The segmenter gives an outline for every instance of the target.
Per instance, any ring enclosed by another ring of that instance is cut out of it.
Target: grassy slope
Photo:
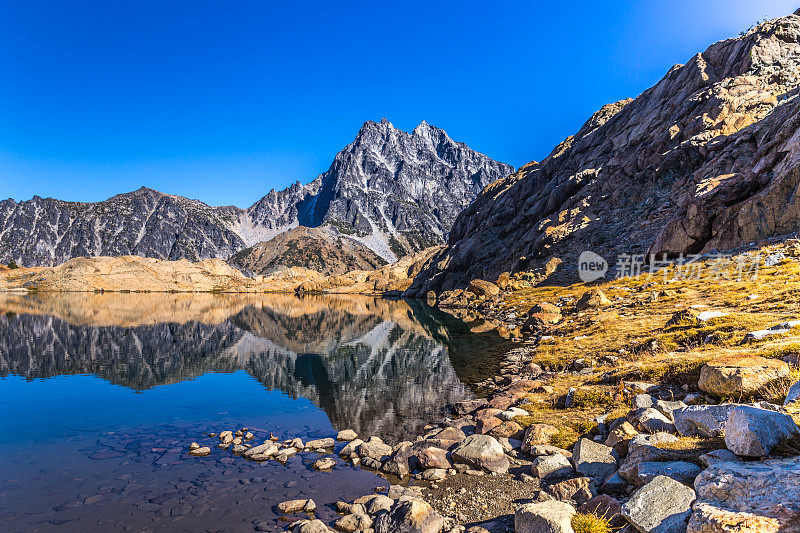
[[[556,304],[560,298],[569,297],[573,299],[563,307],[565,318],[547,333],[554,339],[541,343],[536,350],[533,360],[549,371],[567,369],[573,361],[581,358],[593,360],[597,365],[590,375],[559,374],[551,384],[555,390],[552,394],[532,394],[526,407],[532,415],[523,419],[523,424],[546,423],[556,426],[562,432],[552,444],[568,446],[593,426],[595,415],[611,412],[621,417],[631,408],[620,387],[622,381],[668,382],[696,392],[700,369],[705,362],[726,355],[756,355],[768,357],[800,356],[800,330],[750,343],[742,343],[746,333],[798,318],[800,303],[800,264],[791,258],[773,267],[760,268],[757,279],[735,280],[716,279],[710,272],[699,279],[673,281],[673,271],[667,272],[666,281],[662,273],[650,278],[623,278],[592,285],[603,290],[612,303],[606,307],[574,313],[574,302],[589,288],[584,284],[562,287],[534,287],[513,292],[502,304],[508,312],[525,313],[534,304],[545,301]],[[676,312],[693,306],[699,311],[722,311],[728,315],[699,323],[685,322],[666,328],[665,324]],[[683,439],[677,446],[700,451],[722,446],[720,442]],[[764,399],[780,402],[787,388],[785,384],[765,392]],[[563,409],[563,397],[571,387],[576,387],[576,407]],[[616,362],[601,364],[602,356],[613,356]],[[793,367],[794,379],[800,379],[796,361]]]

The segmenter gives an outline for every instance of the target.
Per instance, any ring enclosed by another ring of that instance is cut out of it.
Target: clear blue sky
[[[295,180],[308,181],[326,169],[337,152],[352,140],[363,121],[385,117],[407,131],[424,119],[481,152],[515,166],[546,156],[554,145],[573,132],[602,104],[636,95],[657,81],[674,63],[684,62],[716,40],[734,36],[758,19],[787,15],[800,7],[800,0],[702,0],[547,2],[369,2],[167,1],[149,2],[0,0],[0,198],[28,199],[34,195],[93,202],[143,185],[215,204],[247,206],[274,187],[281,188]]]

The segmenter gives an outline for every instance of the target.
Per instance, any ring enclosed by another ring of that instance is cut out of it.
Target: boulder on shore
[[[551,437],[559,433],[558,429],[551,425],[545,424],[532,424],[525,430],[522,442],[522,452],[530,453],[531,447],[538,445],[549,445]]]
[[[531,471],[533,475],[541,479],[561,479],[569,477],[574,474],[574,469],[569,459],[560,453],[554,453],[550,455],[539,456],[532,462]]]
[[[553,496],[556,500],[582,505],[598,495],[593,481],[587,477],[579,477],[559,482],[552,485],[547,489],[548,493]]]
[[[797,531],[800,520],[800,462],[795,457],[752,462],[723,462],[715,464],[703,471],[695,481],[697,499],[688,529],[689,533],[726,533],[734,531],[775,532],[786,532]]]
[[[612,447],[583,438],[574,445],[572,458],[575,469],[578,473],[596,480],[601,481],[607,478],[617,470],[618,466],[617,455]]]
[[[470,281],[465,291],[471,293],[480,298],[489,298],[498,295],[500,292],[500,288],[495,284],[491,282],[479,279],[475,279]]]
[[[735,356],[717,359],[706,364],[702,367],[698,386],[702,391],[720,396],[729,398],[750,397],[762,390],[766,385],[776,380],[790,378],[790,369],[786,362],[776,359],[769,359],[758,356]]]
[[[621,514],[637,529],[643,533],[680,533],[686,531],[687,523],[692,512],[692,504],[695,499],[695,491],[685,485],[668,477],[660,476],[636,491],[628,502],[623,505]]]
[[[509,466],[509,462],[501,445],[494,437],[487,435],[475,434],[468,437],[454,449],[452,451],[452,456],[455,462],[462,462],[489,472],[507,473]]]
[[[681,436],[702,437],[719,437],[723,435],[728,416],[731,410],[742,404],[722,404],[720,405],[694,405],[674,411],[674,420],[675,428]]]
[[[787,414],[775,411],[748,406],[740,406],[730,411],[726,425],[725,440],[727,448],[736,455],[750,457],[760,457],[768,455],[776,445],[790,439],[800,437],[800,431],[791,417]]]
[[[591,308],[597,308],[609,305],[611,302],[607,297],[603,291],[597,288],[594,288],[585,292],[576,303],[576,308],[578,312]]]
[[[695,479],[702,469],[693,463],[682,461],[646,461],[638,464],[636,468],[636,477],[639,485],[645,485],[654,479],[659,476],[664,476],[669,477],[686,485],[691,486]]]
[[[389,511],[379,515],[375,522],[374,528],[376,533],[440,533],[444,525],[444,520],[426,501],[416,498],[399,501],[392,506]]]
[[[516,509],[514,516],[514,523],[515,533],[573,533],[571,521],[575,511],[574,507],[566,503],[558,501],[548,501],[544,502],[523,504]]]

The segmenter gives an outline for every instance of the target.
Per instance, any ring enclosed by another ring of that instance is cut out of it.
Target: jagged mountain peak
[[[423,122],[410,134],[397,128],[385,118],[379,123],[368,121],[363,124],[353,142],[338,153],[329,169],[306,187],[255,205],[252,213],[255,221],[263,220],[274,231],[281,229],[270,221],[280,219],[282,227],[308,226],[315,227],[326,225],[351,238],[358,240],[386,260],[393,261],[400,256],[443,241],[456,215],[488,183],[511,172],[512,168],[451,140],[443,130]],[[264,209],[271,210],[267,216],[262,213]]]
[[[143,185],[139,188],[130,192],[122,193],[112,196],[109,200],[116,198],[148,197],[160,197],[169,196],[169,195],[160,191],[148,187]]]
[[[375,144],[378,140],[385,142],[389,139],[403,138],[409,140],[416,138],[446,140],[458,144],[450,138],[444,130],[428,123],[424,119],[409,134],[393,125],[385,116],[380,122],[369,121],[365,122],[351,145],[356,146],[366,144]]]
[[[385,118],[379,123],[366,121],[352,142],[337,154],[328,170],[309,183],[295,182],[283,190],[272,190],[246,210],[231,206],[213,207],[198,201],[144,187],[95,203],[65,202],[37,197],[26,202],[0,201],[0,262],[15,261],[23,266],[59,264],[75,256],[136,255],[166,259],[229,258],[236,253],[298,226],[325,227],[325,235],[343,235],[388,261],[430,245],[443,243],[457,213],[469,204],[485,185],[510,173],[513,169],[450,139],[442,130],[422,123],[413,135],[396,128]]]

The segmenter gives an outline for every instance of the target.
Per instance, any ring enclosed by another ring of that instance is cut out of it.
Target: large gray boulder
[[[571,523],[572,518],[576,511],[572,506],[564,502],[556,501],[546,501],[546,502],[523,504],[516,509],[514,519],[515,533],[574,533]]]
[[[665,462],[649,461],[638,463],[636,470],[637,485],[645,485],[654,479],[659,476],[664,476],[669,477],[684,484],[691,486],[697,476],[702,470],[700,467],[692,463],[681,461],[667,461]]]
[[[487,435],[475,434],[468,437],[453,450],[451,454],[455,462],[461,462],[490,472],[507,473],[509,466],[509,462],[500,443],[494,437]]]
[[[724,435],[725,425],[730,411],[741,404],[722,404],[720,405],[695,405],[674,411],[674,425],[679,434],[683,436],[710,437],[718,437]]]
[[[622,514],[636,529],[643,533],[681,533],[686,531],[688,520],[692,512],[691,507],[695,497],[694,490],[679,482],[665,476],[660,476],[636,491],[628,502],[623,505]]]
[[[374,528],[376,533],[440,533],[444,525],[444,520],[428,503],[421,499],[413,498],[399,501],[393,505],[389,511],[379,515],[375,521]]]
[[[575,469],[578,473],[596,480],[604,480],[616,471],[618,466],[617,454],[612,447],[583,438],[574,445],[572,458]]]
[[[621,477],[630,483],[635,485],[639,485],[638,478],[638,466],[644,462],[658,462],[673,461],[678,459],[678,455],[673,451],[659,448],[655,446],[643,445],[632,449],[621,463],[618,472]]]
[[[800,431],[789,414],[748,406],[739,406],[731,411],[726,424],[725,441],[727,448],[736,455],[750,457],[761,457],[769,454],[776,445],[783,441],[800,435]]]
[[[645,408],[638,416],[639,428],[649,433],[665,432],[672,433],[676,430],[673,423],[665,414],[655,408]]]
[[[663,414],[671,421],[674,421],[674,412],[680,409],[688,407],[687,404],[682,401],[678,401],[658,400],[654,406],[657,409]]]
[[[362,458],[369,457],[376,460],[383,461],[389,458],[390,454],[392,454],[392,447],[386,444],[378,436],[372,436],[369,440],[361,444],[358,448],[357,452]]]
[[[561,454],[557,453],[549,455],[536,457],[531,466],[531,471],[533,475],[541,479],[561,479],[572,476],[575,473],[573,467],[568,458]]]
[[[689,533],[726,532],[797,532],[800,519],[800,462],[796,457],[752,462],[723,462],[712,465],[701,473],[695,481],[697,499],[688,529]]]

